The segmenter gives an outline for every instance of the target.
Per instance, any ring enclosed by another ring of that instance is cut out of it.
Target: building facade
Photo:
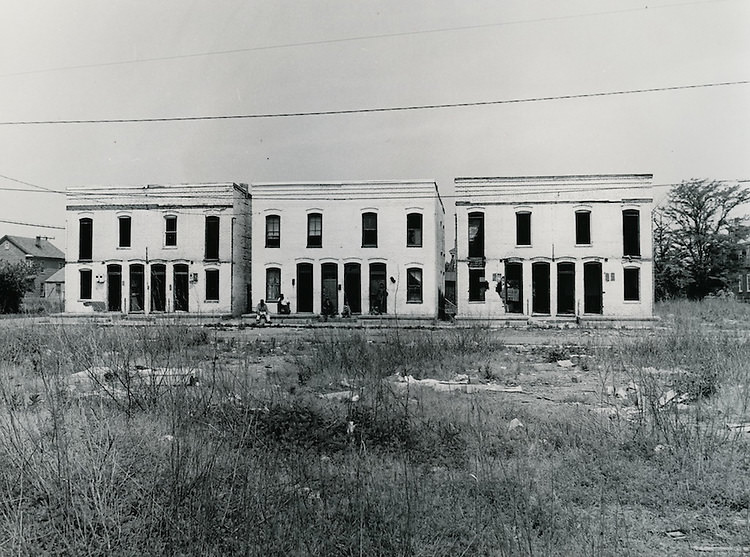
[[[69,188],[67,192],[67,219],[66,312],[77,313],[100,311],[149,314],[153,313],[240,314],[246,311],[251,277],[251,199],[246,185],[231,183],[154,185],[123,187],[97,187]]]
[[[49,242],[49,238],[38,236],[33,238],[7,235],[0,238],[0,260],[12,262],[27,262],[34,266],[35,272],[29,279],[31,291],[24,297],[27,302],[31,299],[45,297],[44,283],[47,279],[63,267],[65,263],[65,254],[58,248]]]
[[[457,318],[490,319],[539,316],[565,318],[651,318],[653,314],[652,206],[651,175],[593,175],[495,178],[455,178],[457,231]]]
[[[444,208],[434,181],[394,181],[390,182],[262,183],[252,185],[254,226],[256,231],[253,238],[253,304],[264,298],[274,313],[281,294],[289,302],[292,314],[320,314],[328,300],[331,313],[341,313],[345,304],[353,313],[436,318],[441,306],[444,275]]]

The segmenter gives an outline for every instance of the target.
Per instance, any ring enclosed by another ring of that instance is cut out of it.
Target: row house
[[[65,311],[75,313],[101,311],[150,314],[179,312],[239,315],[247,310],[250,290],[251,252],[251,199],[246,185],[233,183],[157,185],[122,187],[91,187],[69,188],[67,192],[67,258],[65,275],[66,291]]]
[[[353,314],[383,314],[408,317],[437,317],[442,301],[444,278],[444,209],[435,181],[370,181],[366,182],[304,183],[260,183],[252,185],[254,233],[253,240],[253,302],[264,298],[273,312],[280,296],[290,303],[291,314],[320,314],[327,299],[332,313],[340,313],[346,304]]]
[[[457,318],[489,319],[510,318],[516,316],[650,318],[653,312],[653,273],[651,217],[653,202],[651,184],[653,176],[628,174],[493,178],[455,178],[457,233]]]

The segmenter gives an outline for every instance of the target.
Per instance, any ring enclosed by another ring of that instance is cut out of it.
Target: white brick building
[[[496,178],[456,178],[457,258],[457,301],[459,318],[494,319],[521,316],[635,318],[651,318],[653,313],[652,206],[651,175],[583,175],[563,176]]]
[[[300,183],[261,183],[252,185],[254,226],[253,249],[253,304],[264,298],[273,312],[277,310],[276,301],[281,293],[290,302],[292,314],[320,314],[324,298],[330,300],[337,314],[346,302],[355,314],[373,313],[409,317],[437,317],[442,297],[444,272],[444,209],[435,183],[428,181]]]
[[[93,187],[69,188],[67,192],[66,311],[76,313],[103,311],[127,313],[182,312],[210,314],[240,314],[246,311],[250,282],[251,201],[246,185],[230,183],[210,184],[154,185],[121,187]]]

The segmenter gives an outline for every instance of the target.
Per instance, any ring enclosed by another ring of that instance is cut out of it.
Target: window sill
[[[219,300],[204,300],[204,303],[211,304],[218,304],[219,302]]]
[[[534,247],[530,244],[517,244],[516,243],[515,248],[531,248]]]
[[[484,300],[469,300],[468,303],[471,304],[485,304],[486,301]]]
[[[409,245],[407,244],[406,248],[421,248],[424,246],[422,245]]]
[[[360,247],[365,248],[376,248],[379,246],[375,245],[363,245]]]
[[[132,246],[118,246],[117,245],[116,250],[121,250],[125,251],[133,249],[132,248]]]
[[[592,243],[580,244],[576,243],[575,246],[577,248],[588,248],[592,247]]]
[[[641,302],[641,300],[623,300],[623,303],[626,304],[631,305],[640,304]]]
[[[406,304],[414,304],[418,305],[419,304],[423,304],[423,302],[422,300],[418,301],[411,301],[407,300]]]
[[[178,248],[178,246],[176,245],[165,245],[161,247],[163,248],[161,249],[174,250]]]
[[[273,246],[269,245],[265,245],[265,248],[268,249],[279,249],[280,247],[280,245],[275,245]]]

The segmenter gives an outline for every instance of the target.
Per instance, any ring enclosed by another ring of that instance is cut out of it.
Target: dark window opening
[[[639,283],[640,279],[640,269],[636,268],[625,268],[623,272],[624,300],[627,301],[640,301],[640,287]]]
[[[265,247],[270,248],[280,248],[280,215],[270,215],[266,217],[266,243]]]
[[[407,269],[407,303],[423,303],[422,286],[422,270],[418,268]]]
[[[520,212],[516,214],[516,245],[523,246],[531,245],[531,212]]]
[[[118,218],[119,226],[119,247],[123,248],[127,248],[131,247],[131,217],[127,216],[122,216]]]
[[[590,218],[591,213],[588,211],[579,211],[575,213],[575,227],[576,238],[575,243],[578,245],[587,245],[591,243]]]
[[[206,301],[219,301],[219,269],[208,269],[205,271],[206,293]]]
[[[266,271],[266,302],[274,302],[278,300],[281,292],[281,270],[278,268],[268,268]]]
[[[468,257],[484,257],[484,213],[470,213],[468,216]]]
[[[522,263],[516,262],[510,262],[505,265],[506,278],[505,276],[505,295],[506,305],[508,313],[524,313],[523,306],[523,268]]]
[[[640,257],[641,253],[640,248],[640,235],[639,210],[623,210],[623,254],[626,256]]]
[[[422,222],[423,218],[421,214],[417,213],[412,213],[407,215],[407,247],[422,247]]]
[[[219,247],[220,229],[219,227],[220,221],[218,216],[207,216],[205,223],[205,259],[210,260],[219,260]]]
[[[307,247],[322,247],[322,215],[318,213],[312,213],[308,215],[307,243]]]
[[[92,260],[93,235],[93,222],[91,218],[82,218],[79,222],[79,260]]]
[[[79,274],[80,278],[80,300],[90,300],[92,296],[92,270],[88,269],[82,269]]]
[[[362,213],[362,247],[377,247],[378,240],[377,235],[377,213]]]
[[[489,287],[488,283],[485,279],[485,273],[484,269],[469,269],[469,301],[485,301],[485,294]]]
[[[177,216],[166,216],[165,219],[165,246],[177,246]]]

